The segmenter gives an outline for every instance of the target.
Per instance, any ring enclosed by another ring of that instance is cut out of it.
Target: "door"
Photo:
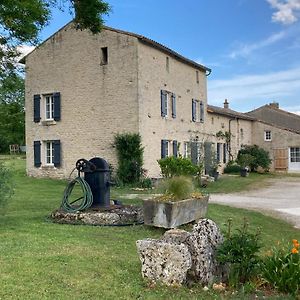
[[[283,148],[273,149],[274,165],[274,169],[279,171],[283,171],[287,170],[288,166],[288,150]]]

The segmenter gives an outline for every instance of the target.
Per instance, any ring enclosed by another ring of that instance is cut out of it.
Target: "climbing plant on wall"
[[[117,174],[118,180],[125,184],[135,183],[139,182],[142,176],[143,170],[143,153],[144,149],[141,142],[141,135],[134,133],[126,133],[122,134],[116,134],[114,143],[116,148],[118,161],[118,165]]]

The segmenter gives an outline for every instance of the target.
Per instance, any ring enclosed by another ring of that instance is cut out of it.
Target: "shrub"
[[[142,178],[138,184],[138,185],[140,188],[144,188],[148,189],[152,188],[152,182],[150,178]]]
[[[241,168],[238,164],[234,163],[228,163],[224,169],[224,173],[240,173]]]
[[[191,160],[187,158],[177,157],[168,157],[158,160],[159,166],[160,166],[162,175],[167,178],[175,176],[192,176],[197,175],[199,171],[200,171],[199,166],[193,164]]]
[[[237,233],[231,234],[231,219],[228,222],[228,231],[227,236],[224,242],[217,250],[217,260],[222,264],[227,265],[229,269],[228,276],[228,283],[230,286],[237,287],[239,283],[244,283],[249,282],[252,277],[258,272],[258,264],[259,262],[258,253],[261,247],[259,240],[259,232],[253,234],[248,232],[248,224],[245,219],[242,228],[237,230]]]
[[[143,167],[143,148],[141,144],[141,138],[139,134],[132,133],[127,133],[123,134],[116,134],[114,143],[116,147],[118,162],[117,176],[119,181],[125,184],[130,184],[139,182],[143,172],[142,165]]]
[[[193,186],[192,179],[188,177],[180,176],[174,176],[176,177],[169,178],[165,180],[162,184],[163,191],[165,195],[162,197],[167,199],[165,200],[180,200],[184,199],[189,198],[191,194],[193,191]]]
[[[12,178],[11,173],[0,161],[0,213],[3,214],[5,213],[5,208],[7,203],[10,199],[13,193]]]
[[[300,265],[299,244],[297,240],[293,240],[293,246],[284,246],[279,249],[273,247],[268,256],[264,260],[262,266],[262,275],[265,280],[281,292],[289,293],[293,295],[299,294],[300,286]]]
[[[266,170],[269,169],[270,163],[271,163],[271,159],[269,157],[269,153],[256,145],[251,146],[249,145],[244,145],[238,154],[237,159],[238,160],[241,155],[247,154],[253,156],[253,161],[250,162],[249,166],[251,169],[253,171],[260,167]]]

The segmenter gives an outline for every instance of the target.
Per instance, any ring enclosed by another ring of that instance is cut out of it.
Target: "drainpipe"
[[[230,159],[231,162],[233,160],[233,156],[231,152],[231,121],[233,121],[237,119],[235,118],[231,119],[229,119],[229,141],[227,145],[229,155]]]

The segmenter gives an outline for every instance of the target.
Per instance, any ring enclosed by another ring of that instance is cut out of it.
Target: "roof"
[[[209,113],[213,113],[225,116],[232,118],[238,119],[242,119],[252,121],[256,120],[255,118],[250,116],[243,113],[238,112],[228,108],[225,108],[209,105],[207,107],[207,112]]]
[[[296,114],[283,110],[273,104],[268,104],[258,108],[247,113],[247,115],[254,117],[261,121],[269,124],[275,126],[288,130],[299,133],[300,131],[300,116]]]
[[[157,49],[185,63],[203,71],[208,72],[208,76],[211,72],[211,69],[204,66],[196,62],[185,57],[171,49],[157,42],[142,35],[113,28],[107,26],[103,26],[103,29],[134,37],[138,39],[139,41]],[[39,47],[52,37],[58,32],[62,30],[68,26],[73,22],[71,21],[61,28],[38,46]],[[21,63],[25,63],[26,57],[31,54],[34,50],[28,54],[21,59],[20,61]]]

